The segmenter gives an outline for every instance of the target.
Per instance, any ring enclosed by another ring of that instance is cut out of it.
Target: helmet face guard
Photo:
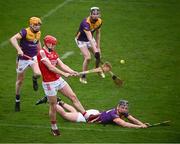
[[[128,104],[129,104],[127,100],[120,100],[118,105],[121,106],[128,106]]]
[[[95,15],[99,15],[100,14],[100,10],[99,7],[91,7],[90,11],[90,15],[94,14]]]
[[[40,29],[40,27],[42,23],[41,19],[37,17],[32,17],[29,19],[29,23],[30,27],[34,30],[32,31],[38,32]]]
[[[32,25],[39,25],[37,24],[41,25],[42,23],[41,19],[37,17],[31,17],[29,20],[29,24]]]
[[[46,35],[48,36],[45,36],[44,41],[44,45],[50,50],[52,50],[52,46],[53,47],[57,45],[57,39],[54,37],[50,35]]]
[[[118,104],[117,109],[119,113],[120,114],[124,114],[128,113],[128,101],[126,100],[120,100]]]
[[[92,7],[90,10],[90,15],[93,20],[97,20],[101,15],[100,14],[100,9],[97,7]]]

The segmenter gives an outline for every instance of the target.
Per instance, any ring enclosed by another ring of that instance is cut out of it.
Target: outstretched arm
[[[85,31],[83,32],[85,32],[88,39],[92,47],[94,53],[97,52],[98,52],[98,50],[94,41],[93,42],[93,37],[90,31],[83,30]]]
[[[133,124],[146,126],[144,123],[139,120],[135,118],[131,115],[130,115],[127,117],[129,121],[133,123]]]
[[[67,72],[71,74],[74,74],[75,75],[79,73],[75,71],[70,68],[70,67],[65,64],[59,59],[58,60],[58,64],[62,69],[63,70],[66,72]]]
[[[125,121],[119,118],[116,118],[112,121],[114,122],[118,125],[123,127],[132,128],[147,128],[142,125],[138,125],[131,123]]]
[[[47,67],[49,70],[55,73],[62,75],[66,77],[70,76],[70,74],[62,71],[57,68],[53,65],[51,63],[47,57],[46,56],[44,52],[44,51],[41,50],[40,53],[42,59],[41,60]]]

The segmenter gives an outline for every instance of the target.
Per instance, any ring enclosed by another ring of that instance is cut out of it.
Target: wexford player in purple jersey
[[[128,101],[124,100],[120,100],[116,108],[111,109],[106,111],[104,111],[99,114],[90,116],[89,119],[89,123],[99,123],[103,124],[114,123],[120,126],[130,128],[147,128],[147,125],[134,117],[128,113]],[[128,121],[127,123],[124,119],[126,118]]]
[[[98,7],[92,7],[90,10],[90,16],[82,20],[82,21],[80,24],[80,26],[76,35],[75,40],[77,45],[80,49],[81,53],[82,53],[84,58],[82,70],[84,71],[88,70],[88,65],[90,61],[91,57],[91,55],[89,49],[90,48],[91,48],[96,60],[96,68],[99,67],[101,54],[100,43],[100,30],[102,23],[102,21],[100,17],[100,11]],[[80,82],[84,84],[87,84],[86,75],[82,75],[81,79],[80,77]],[[103,79],[105,77],[104,73],[99,73]],[[96,32],[96,36],[94,39],[93,35],[95,31]]]
[[[114,123],[120,126],[130,128],[147,128],[147,125],[134,117],[128,112],[128,101],[124,100],[120,100],[118,104],[115,108],[100,112],[99,110],[91,109],[86,111],[90,116],[88,120],[88,123],[95,123],[106,124],[110,124]],[[58,103],[56,106],[56,111],[65,119],[72,122],[86,122],[86,120],[81,113],[77,111],[74,107],[66,103],[59,99],[58,98]],[[48,100],[39,103],[37,104],[41,104],[47,101]],[[125,120],[126,118],[128,121],[127,123]]]
[[[40,18],[36,17],[31,17],[29,20],[29,27],[27,28],[23,28],[20,32],[16,34],[12,37],[11,36],[10,41],[15,48],[16,48],[18,56],[17,61],[17,67],[16,72],[17,70],[16,89],[16,96],[15,111],[20,111],[20,91],[23,81],[25,73],[25,69],[28,67],[31,67],[33,71],[34,74],[32,78],[33,82],[33,88],[36,92],[38,90],[38,86],[37,79],[41,74],[39,69],[36,56],[38,51],[41,47],[40,39],[41,35],[40,28],[42,23]]]

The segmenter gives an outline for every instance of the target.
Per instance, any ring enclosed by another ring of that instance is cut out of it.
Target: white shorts
[[[37,63],[37,57],[35,56],[34,55],[33,60],[23,60],[19,59],[17,63],[16,73],[17,71],[17,73],[21,73],[24,72],[24,71],[27,67],[33,65],[31,64]]]
[[[58,91],[58,90],[62,89],[66,84],[67,86],[67,82],[61,77],[57,80],[52,82],[42,82],[42,85],[46,96],[56,96]]]
[[[78,115],[76,122],[86,122],[86,120],[83,115],[79,112]],[[94,109],[91,109],[86,111],[88,114],[89,115],[93,115],[91,114],[95,115],[101,113],[99,111]]]
[[[89,41],[85,42],[86,41],[80,41],[75,38],[75,41],[78,47],[81,48],[85,47],[86,48],[91,48],[92,47]],[[96,42],[94,38],[93,39],[93,40],[95,43],[96,45]]]

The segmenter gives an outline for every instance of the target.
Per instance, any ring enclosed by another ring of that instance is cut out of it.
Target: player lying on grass
[[[105,124],[114,123],[118,125],[123,127],[134,128],[147,128],[147,125],[143,123],[139,120],[135,118],[131,115],[128,112],[128,101],[124,100],[120,100],[118,104],[115,108],[107,110],[107,111],[100,112],[97,110],[93,109],[87,110],[87,112],[90,116],[88,120],[88,123],[96,123]],[[58,104],[56,105],[56,109],[59,114],[65,119],[72,122],[86,122],[86,120],[81,113],[80,113],[72,106],[60,100],[58,100]],[[37,101],[36,105],[47,102],[47,98],[40,99],[42,100]],[[125,117],[128,121],[128,122],[125,121]]]

